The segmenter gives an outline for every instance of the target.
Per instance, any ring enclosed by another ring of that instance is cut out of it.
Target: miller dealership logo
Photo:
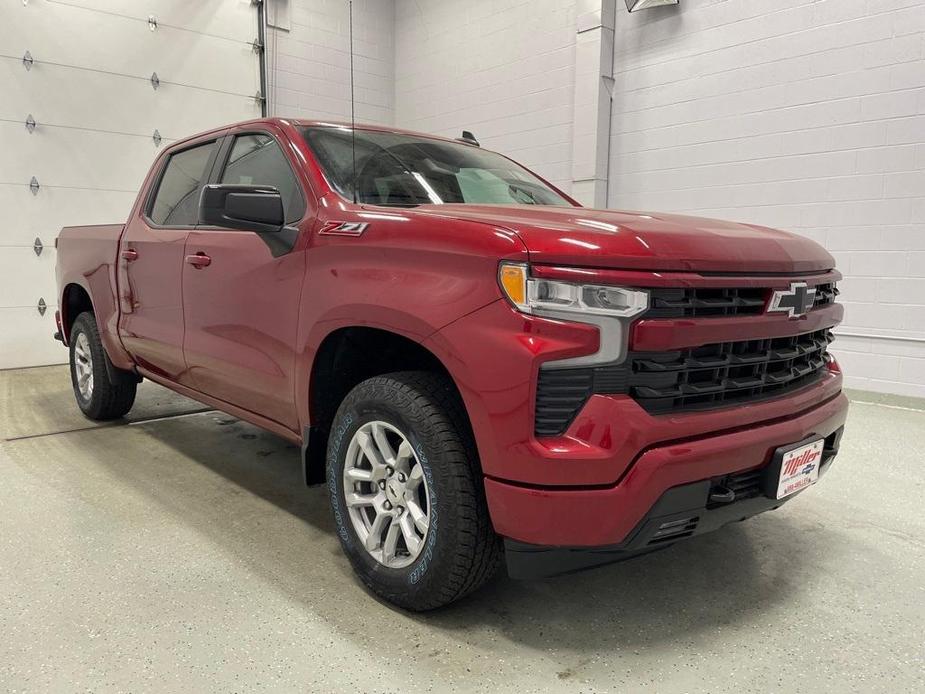
[[[814,304],[816,288],[808,288],[806,282],[793,282],[787,290],[778,290],[774,292],[767,310],[768,313],[788,313],[790,319],[803,316],[811,310]]]

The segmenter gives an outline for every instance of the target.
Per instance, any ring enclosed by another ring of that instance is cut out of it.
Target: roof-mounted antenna
[[[458,141],[473,145],[480,148],[480,144],[470,130],[463,130],[460,138],[457,138],[457,142]]]
[[[348,10],[350,71],[350,93],[351,127],[352,180],[353,198],[354,205],[358,203],[357,182],[358,184],[356,161],[356,137],[355,132],[356,128],[355,115],[354,65],[353,21],[352,0],[348,0]]]

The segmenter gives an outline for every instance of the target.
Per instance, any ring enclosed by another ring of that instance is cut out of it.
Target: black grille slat
[[[750,376],[746,377],[729,378],[725,381],[730,384],[736,390],[763,386],[764,382],[763,378],[759,376]]]
[[[702,384],[690,384],[690,383],[682,385],[680,390],[682,394],[698,394],[717,393],[724,390],[724,386],[722,382],[718,383]]]
[[[721,367],[729,364],[729,354],[722,354],[714,357],[704,357],[698,358],[694,357],[686,359],[684,363],[687,370],[710,369]]]
[[[794,346],[789,348],[783,348],[771,351],[769,361],[782,361],[791,360],[799,356],[800,356],[800,350]]]
[[[767,352],[748,352],[750,353],[738,354],[734,354],[730,355],[730,363],[738,365],[745,364],[765,363],[767,360]]]
[[[646,359],[642,359],[637,362],[637,366],[640,370],[654,372],[678,371],[684,369],[684,364],[674,363],[666,364]]]

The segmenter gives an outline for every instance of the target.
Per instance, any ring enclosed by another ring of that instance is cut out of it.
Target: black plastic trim
[[[325,469],[327,431],[317,426],[304,426],[301,451],[303,471],[303,480],[306,486],[311,486],[323,484],[326,478]]]

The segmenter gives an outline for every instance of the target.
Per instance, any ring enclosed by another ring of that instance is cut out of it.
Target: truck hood
[[[420,213],[482,222],[504,227],[518,235],[527,248],[532,263],[641,270],[665,270],[707,272],[764,273],[797,273],[827,270],[834,267],[833,257],[814,241],[790,233],[754,225],[672,214],[633,212],[572,207],[444,204],[422,206],[414,209]]]

